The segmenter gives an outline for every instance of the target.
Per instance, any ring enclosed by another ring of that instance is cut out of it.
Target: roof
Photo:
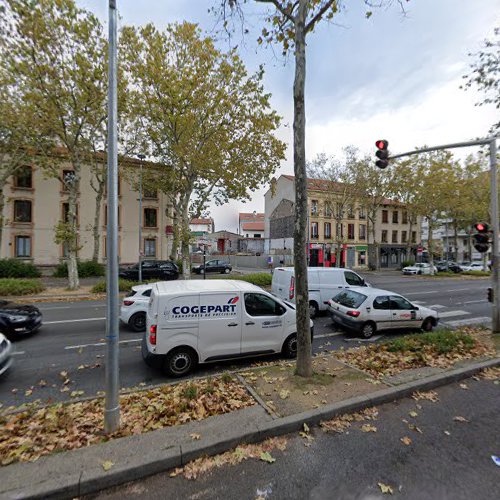
[[[244,224],[243,223],[242,228],[244,230],[255,230],[264,231],[264,222],[249,222]]]
[[[236,280],[226,280],[222,279],[212,280],[198,280],[165,281],[152,284],[154,289],[155,287],[160,294],[176,294],[180,292],[225,292],[250,291],[263,291],[260,287],[244,281]]]
[[[190,224],[211,224],[213,223],[213,219],[207,218],[193,218],[190,222]]]
[[[253,221],[256,220],[262,219],[262,221],[265,217],[265,213],[239,213],[239,217],[240,221],[249,220]]]

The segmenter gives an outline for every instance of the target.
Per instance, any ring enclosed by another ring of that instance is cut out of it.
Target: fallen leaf
[[[468,387],[466,383],[462,383],[459,385],[461,389],[467,390],[468,388]]]
[[[377,428],[376,427],[371,425],[372,424],[363,424],[361,428],[362,432],[377,432]]]
[[[68,374],[67,371],[61,371],[60,374],[61,378],[66,379]]]
[[[414,418],[418,416],[418,413],[414,411],[410,411],[409,414],[410,416]]]
[[[260,455],[260,460],[270,463],[272,463],[276,461],[276,459],[271,456],[269,452],[262,452]]]
[[[18,391],[18,389],[16,388],[14,388],[10,391],[14,394],[16,394]]]
[[[113,467],[114,463],[111,461],[106,461],[102,463],[102,468],[103,466],[104,471],[108,471]]]
[[[290,394],[290,391],[284,389],[279,392],[279,395],[282,400],[283,398],[283,400],[288,398]]]
[[[46,381],[42,379],[42,380],[39,381],[38,384],[40,387],[43,387],[47,386],[47,382]]]
[[[407,436],[402,437],[404,438],[400,438],[401,441],[404,445],[409,446],[412,442],[412,440]]]
[[[304,422],[303,425],[303,429],[305,433],[309,433],[310,431],[310,429],[308,425],[306,425],[308,424]]]
[[[78,390],[80,391],[72,391],[70,395],[70,397],[76,397],[80,396],[84,394],[84,391],[82,390]]]
[[[445,435],[450,436],[451,434],[449,431],[445,430],[444,433]]]
[[[193,440],[200,440],[201,436],[200,434],[195,433],[191,433],[190,436],[192,439]]]
[[[31,396],[33,392],[31,389],[29,389],[25,391],[25,396]]]
[[[438,395],[435,391],[431,391],[425,392],[416,391],[412,396],[413,399],[418,401],[419,400],[428,400],[434,402],[440,401]]]
[[[383,494],[393,494],[393,488],[390,486],[380,482],[378,482],[378,485]]]
[[[469,420],[464,417],[460,416],[455,416],[453,419],[454,421],[461,422],[465,423],[470,422]]]

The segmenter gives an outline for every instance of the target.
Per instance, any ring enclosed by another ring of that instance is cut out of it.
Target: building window
[[[393,230],[392,233],[392,243],[398,243],[398,232],[397,230]]]
[[[388,210],[382,210],[382,223],[388,223]]]
[[[402,231],[402,241],[400,242],[405,243],[407,242],[407,231]]]
[[[73,170],[63,170],[62,179],[61,178],[62,182],[63,189],[64,191],[68,191],[71,184],[75,182],[76,178],[75,174]]]
[[[27,200],[14,200],[14,222],[23,223],[30,223],[32,220],[32,216],[31,211],[32,205],[31,201]]]
[[[329,222],[325,222],[324,225],[324,235],[325,239],[329,239],[332,237],[331,230],[331,223]]]
[[[355,225],[353,224],[348,224],[348,239],[350,240],[354,240],[355,238]]]
[[[387,243],[388,241],[388,231],[386,230],[382,230],[381,236],[381,240],[383,243]]]
[[[403,211],[402,216],[402,222],[403,224],[407,224],[408,222],[408,215],[407,211]]]
[[[157,199],[158,197],[158,190],[144,189],[143,192],[144,198],[151,199]]]
[[[392,216],[392,223],[393,223],[397,224],[398,222],[398,211],[393,211]]]
[[[363,266],[366,265],[366,251],[359,251],[358,256],[358,264],[359,266]]]
[[[14,177],[14,183],[15,187],[20,188],[32,188],[32,168],[29,166],[22,166],[18,171]]]
[[[359,227],[359,240],[366,240],[366,224],[360,224]]]
[[[318,213],[318,201],[316,200],[312,200],[311,203],[311,215],[317,215]]]
[[[325,217],[332,217],[332,211],[331,204],[327,202],[325,204]]]
[[[365,207],[361,206],[360,208],[359,206],[359,219],[366,219],[366,212]]]
[[[144,211],[144,227],[152,228],[156,228],[157,226],[157,209],[153,208],[145,208]]]
[[[31,236],[15,236],[15,257],[31,257]]]
[[[316,222],[312,222],[311,225],[311,238],[317,239],[319,237],[318,232],[318,223]]]
[[[416,231],[412,231],[412,238],[411,242],[414,243],[416,243]]]
[[[71,222],[69,220],[69,203],[66,202],[62,204],[62,221],[65,223]],[[78,222],[78,205],[76,208],[76,212],[77,224]]]
[[[348,217],[349,219],[353,219],[355,218],[355,214],[353,205],[349,205],[348,208]]]
[[[253,237],[256,238],[261,238],[261,234],[254,233]]]
[[[144,253],[145,257],[156,257],[156,239],[145,239],[144,242]]]

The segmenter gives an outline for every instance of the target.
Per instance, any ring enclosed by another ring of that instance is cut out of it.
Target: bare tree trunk
[[[340,239],[337,240],[336,251],[336,267],[341,267],[341,257],[342,247],[342,243]]]
[[[172,246],[170,254],[170,260],[175,261],[177,260],[178,256],[179,239],[178,218],[177,210],[174,207],[173,212],[172,222],[173,224],[173,235]]]
[[[77,203],[79,182],[77,181],[70,184],[69,187],[69,194],[68,201],[69,203],[68,218],[69,225],[72,233],[72,237],[68,246],[68,288],[71,290],[77,290],[79,287],[79,280],[77,262],[78,240],[77,215]],[[77,176],[75,168],[75,178],[79,180],[79,172]]]
[[[97,263],[99,259],[100,239],[100,233],[99,229],[100,225],[101,211],[102,201],[104,193],[104,183],[100,183],[97,191],[96,192],[95,209],[93,231],[93,251],[92,260]]]
[[[412,237],[411,239],[413,224],[413,218],[409,216],[408,220],[409,224],[409,229],[407,241],[407,260],[410,261],[412,260],[411,256],[412,256],[411,248],[412,244]]]
[[[180,209],[181,228],[180,229],[180,238],[181,254],[183,270],[183,279],[188,280],[190,279],[190,265],[189,242],[190,238],[189,223],[189,204],[190,194],[186,193],[181,200]]]
[[[375,258],[374,266],[376,271],[380,270],[380,256],[379,247],[378,243],[376,239],[376,227],[375,223],[376,219],[375,220],[376,215],[369,217],[369,221],[371,228],[372,238],[372,242],[374,250],[373,254]]]
[[[5,204],[5,198],[3,190],[3,184],[0,188],[0,258],[1,256],[2,243],[3,231],[4,221],[3,212]]]
[[[294,256],[296,296],[297,344],[297,357],[296,374],[303,377],[311,377],[313,373],[312,366],[308,288],[306,251],[307,220],[307,180],[305,156],[305,85],[306,67],[305,22],[307,11],[307,0],[299,0],[298,12],[295,18],[295,74],[293,91],[294,97],[294,121],[293,125],[294,139],[294,158],[295,192]]]
[[[433,226],[431,218],[429,216],[428,221],[429,222],[428,229],[428,248],[429,262],[431,269],[430,271],[431,275],[434,275],[434,266],[433,245],[433,240],[432,236],[433,230]]]
[[[472,232],[469,227],[469,230],[467,231],[468,235],[468,256],[467,260],[472,261]]]
[[[453,225],[454,235],[454,250],[453,254],[454,262],[457,262],[458,260],[458,226],[455,222]]]

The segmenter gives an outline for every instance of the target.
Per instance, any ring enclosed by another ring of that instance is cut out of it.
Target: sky
[[[336,18],[334,24],[322,23],[307,40],[306,99],[306,151],[308,160],[312,160],[317,154],[340,155],[343,147],[354,144],[362,153],[374,154],[376,139],[388,139],[391,153],[406,151],[425,145],[439,145],[486,136],[490,126],[498,120],[496,108],[474,105],[483,98],[479,92],[459,89],[475,58],[468,55],[480,51],[484,39],[492,36],[494,27],[500,25],[500,0],[411,0],[404,3],[404,15],[395,0],[392,6],[372,10],[374,14],[366,20],[364,2],[343,2],[350,7]],[[261,63],[265,69],[264,83],[266,91],[272,94],[271,105],[284,118],[277,136],[288,144],[286,157],[275,175],[293,174],[293,58],[283,60],[279,46],[261,47],[255,42],[262,23],[263,8],[250,0],[245,21],[250,33],[242,38],[239,29],[230,42],[221,35],[214,15],[207,11],[221,0],[117,0],[121,25],[141,25],[151,22],[161,29],[171,22],[197,22],[207,35],[216,37],[221,51],[237,44],[239,54],[249,71],[255,71]],[[264,211],[264,195],[268,185],[252,194],[252,201],[244,203],[235,201],[221,207],[211,206],[211,215],[215,220],[215,229],[236,231],[238,224],[238,212]],[[76,0],[77,4],[92,11],[106,24],[108,14],[106,0]]]

